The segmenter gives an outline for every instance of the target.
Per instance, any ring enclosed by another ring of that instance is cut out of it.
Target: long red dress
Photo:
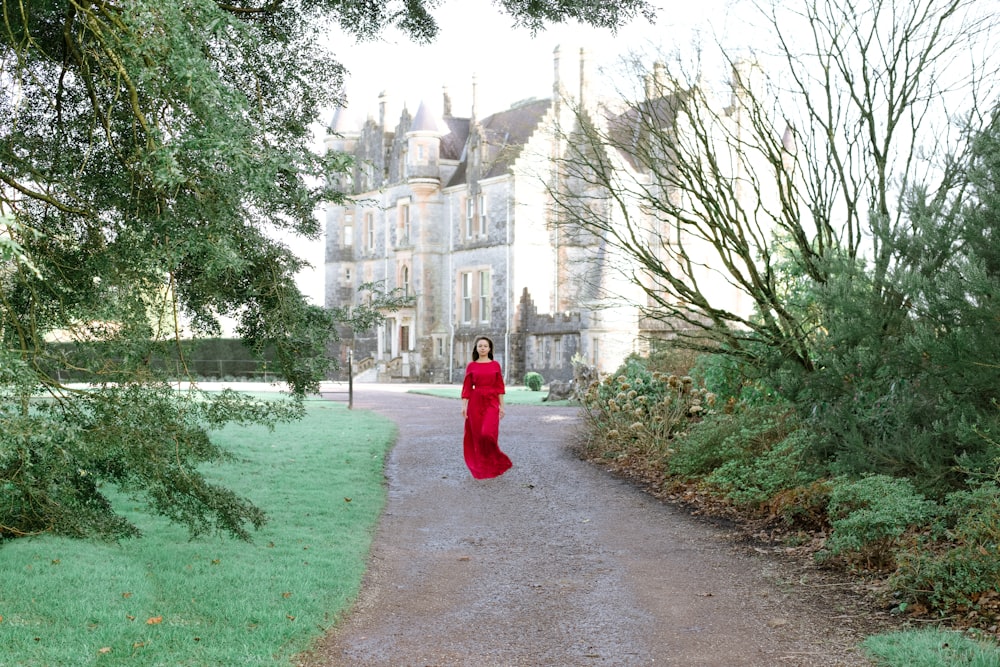
[[[484,363],[473,361],[468,365],[461,395],[463,399],[468,399],[467,411],[464,429],[464,455],[465,461],[473,477],[479,479],[497,477],[512,467],[511,459],[498,447],[500,395],[506,393],[500,365],[494,359]]]

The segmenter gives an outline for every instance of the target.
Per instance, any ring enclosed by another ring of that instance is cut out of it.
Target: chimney
[[[445,117],[451,117],[452,115],[451,99],[448,90],[447,86],[443,86],[443,91],[442,114]]]
[[[475,74],[473,74],[472,81],[472,102],[471,117],[473,121],[476,119],[477,93],[477,78]]]
[[[384,131],[386,119],[386,115],[388,100],[388,95],[386,91],[381,91],[379,98],[379,125]]]

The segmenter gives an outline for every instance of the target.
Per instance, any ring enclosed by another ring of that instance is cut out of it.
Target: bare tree
[[[729,93],[721,99],[712,89],[704,67],[686,67],[683,58],[658,59],[652,67],[639,55],[626,62],[634,93],[620,85],[615,105],[573,105],[574,114],[559,125],[565,151],[558,157],[548,188],[561,225],[584,229],[613,249],[646,297],[644,312],[664,330],[691,347],[709,349],[723,342],[731,353],[752,357],[757,342],[808,370],[813,367],[812,341],[822,319],[788,298],[798,280],[823,285],[835,273],[862,266],[872,271],[875,290],[892,300],[891,269],[899,260],[884,241],[905,229],[908,197],[918,189],[940,203],[962,201],[961,158],[969,138],[981,126],[987,78],[993,71],[995,19],[971,0],[791,2],[755,7],[776,52],[759,49],[736,60],[726,57]]]

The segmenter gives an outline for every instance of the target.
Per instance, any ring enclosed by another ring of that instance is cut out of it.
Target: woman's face
[[[488,357],[490,350],[490,345],[488,341],[484,339],[480,339],[476,345],[477,354],[478,354],[480,358]]]

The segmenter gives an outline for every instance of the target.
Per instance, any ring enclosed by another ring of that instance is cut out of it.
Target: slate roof
[[[419,106],[417,112],[412,121],[409,131],[422,132],[434,132],[442,135],[447,134],[449,128],[444,123],[430,108],[426,103],[422,101]]]
[[[441,159],[461,161],[465,145],[468,139],[470,124],[470,119],[445,116],[442,120],[446,124],[450,131],[441,138],[440,155]]]
[[[506,173],[520,154],[525,144],[538,127],[551,105],[551,99],[536,100],[533,99],[516,105],[507,110],[488,116],[477,124],[487,147],[486,156],[486,168],[480,177],[489,178]],[[445,118],[446,122],[461,120],[465,121],[465,138],[462,142],[460,164],[447,185],[452,186],[465,183],[467,178],[468,155],[465,150],[468,144],[468,138],[471,131],[469,119],[451,119]]]
[[[507,172],[551,106],[551,99],[533,100],[487,117],[480,123],[486,143],[489,147],[489,170],[481,176],[487,178]]]
[[[643,166],[638,156],[645,154],[649,150],[644,146],[651,134],[663,131],[671,131],[674,127],[677,109],[682,101],[677,93],[673,95],[642,101],[630,107],[624,112],[608,118],[608,136],[610,143],[630,165],[634,169],[642,170]]]

